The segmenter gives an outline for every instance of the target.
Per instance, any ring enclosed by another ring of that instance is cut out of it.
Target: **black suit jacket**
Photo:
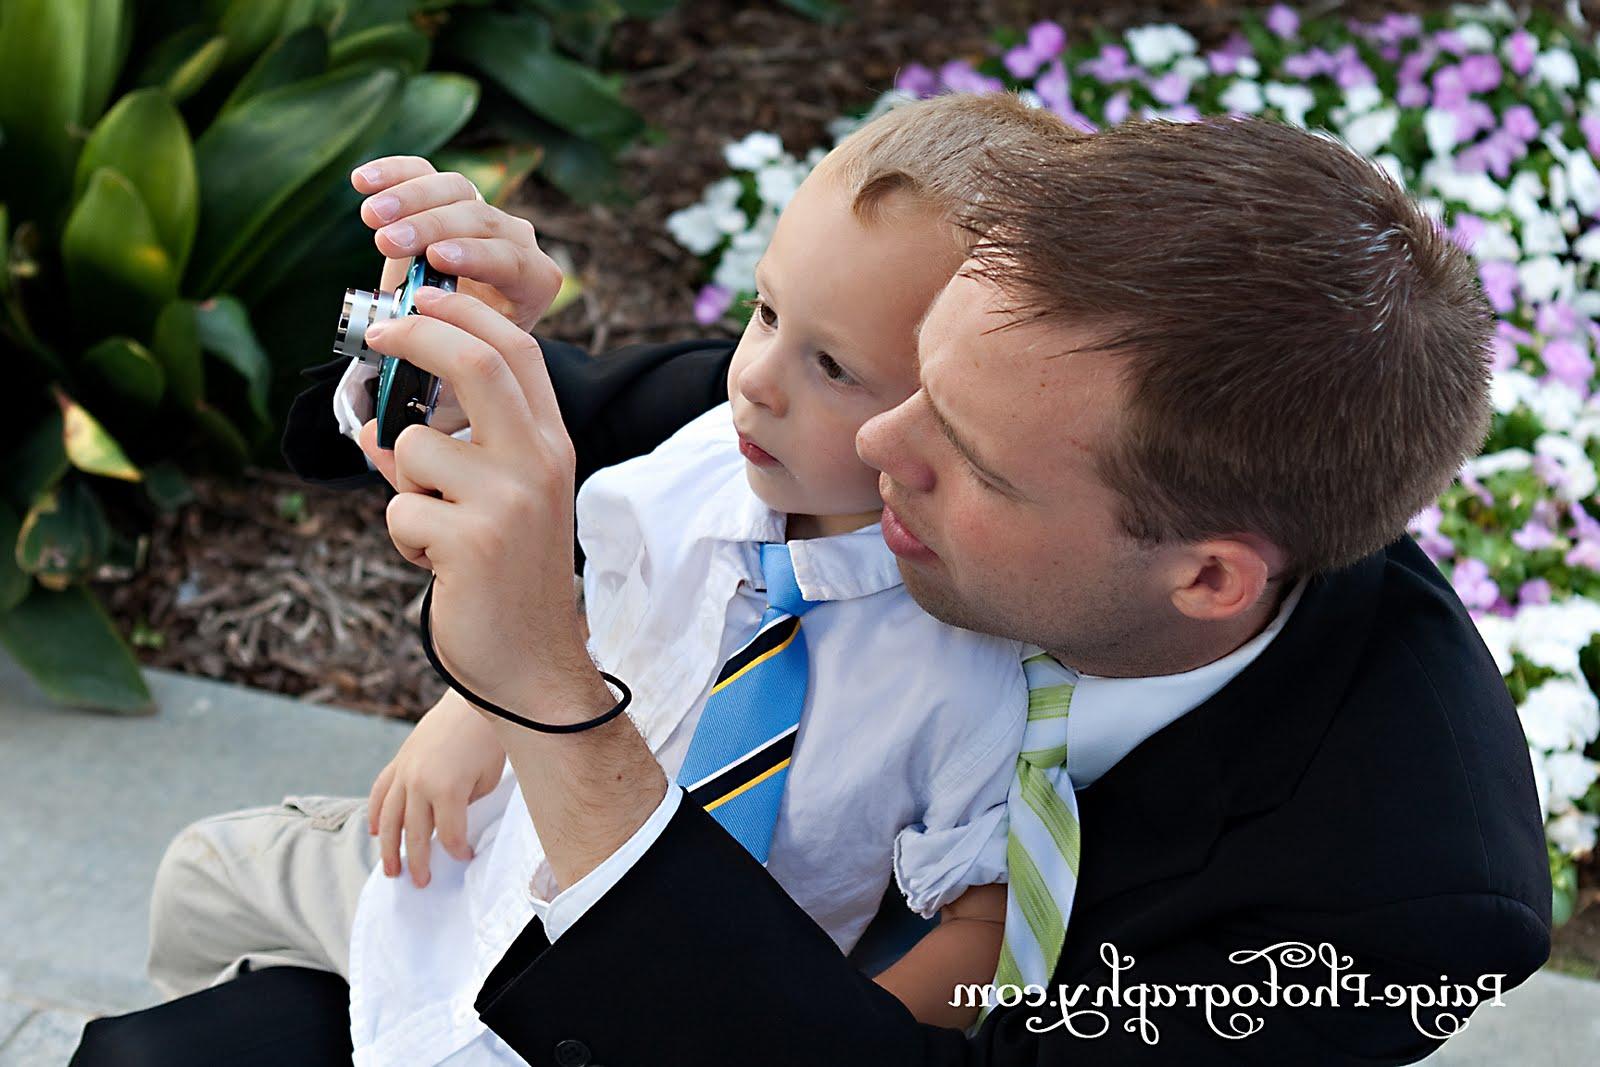
[[[706,813],[685,803],[647,855],[552,947],[531,923],[488,978],[476,1003],[482,1019],[531,1063],[622,1065],[981,1065],[1245,1062],[1266,1064],[1411,1063],[1439,1046],[1437,1011],[1411,1012],[1420,994],[1388,993],[1391,984],[1433,991],[1500,973],[1510,989],[1548,958],[1551,893],[1546,849],[1525,739],[1500,675],[1454,591],[1408,536],[1348,568],[1313,579],[1277,639],[1221,692],[1142,743],[1078,796],[1083,833],[1081,874],[1055,983],[1086,986],[1075,1006],[1077,1037],[1066,1031],[1059,1006],[998,1008],[974,1038],[917,1024],[902,1006],[843,959],[831,941]],[[729,350],[700,343],[628,351],[629,368],[575,363],[557,376],[564,407],[585,419],[569,429],[586,470],[646,449],[721,397]],[[1326,944],[1349,962],[1333,974],[1320,960],[1299,969],[1287,944]],[[1252,987],[1261,1004],[1206,1009],[1208,992],[1193,986]],[[1176,1005],[1153,1000],[1142,1029],[1128,987],[1173,988]],[[1268,950],[1280,987],[1273,1007],[1268,960],[1230,961],[1230,953]],[[1304,986],[1312,1006],[1287,1007],[1287,985]],[[1127,961],[1114,979],[1101,943]],[[628,417],[608,420],[605,403]]]

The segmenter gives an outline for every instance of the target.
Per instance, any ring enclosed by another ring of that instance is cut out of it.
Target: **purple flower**
[[[1335,80],[1339,87],[1346,90],[1362,86],[1373,85],[1377,82],[1376,75],[1358,58],[1348,61],[1340,61],[1334,73]]]
[[[1298,33],[1300,22],[1299,15],[1292,9],[1281,3],[1273,6],[1267,13],[1264,21],[1268,29],[1280,38],[1287,39],[1292,38]]]
[[[1120,90],[1107,100],[1103,112],[1103,116],[1107,126],[1112,126],[1122,123],[1127,117],[1130,110],[1130,92],[1126,89]]]
[[[1531,552],[1550,547],[1556,543],[1556,536],[1550,528],[1536,521],[1531,521],[1512,534],[1511,540],[1518,548],[1526,552]]]
[[[1314,47],[1304,53],[1286,57],[1282,63],[1283,70],[1297,80],[1307,80],[1320,74],[1331,73],[1334,68],[1333,56],[1319,47]]]
[[[1396,94],[1396,102],[1403,108],[1421,108],[1427,106],[1430,99],[1430,93],[1426,86],[1419,82],[1404,82],[1398,88]]]
[[[1578,118],[1578,125],[1585,138],[1589,152],[1595,159],[1600,160],[1600,114],[1589,114]]]
[[[1582,567],[1592,570],[1600,570],[1600,540],[1585,538],[1580,540],[1565,555],[1563,560],[1566,565],[1572,567]]]
[[[1444,29],[1435,33],[1434,38],[1435,43],[1443,50],[1458,56],[1462,55],[1468,51],[1467,44],[1461,37],[1458,31],[1451,29]]]
[[[1154,80],[1149,87],[1156,100],[1165,105],[1174,106],[1186,102],[1191,88],[1189,79],[1179,72],[1170,72]]]
[[[1503,70],[1499,61],[1495,56],[1488,54],[1474,54],[1463,58],[1460,64],[1461,77],[1469,91],[1476,93],[1488,92],[1499,86],[1503,78]]]
[[[1440,533],[1439,527],[1442,520],[1442,510],[1436,505],[1429,505],[1412,518],[1407,527],[1428,556],[1437,563],[1454,555],[1455,548],[1452,542]]]
[[[1490,340],[1491,358],[1491,370],[1497,372],[1508,369],[1516,365],[1519,359],[1518,349],[1514,341],[1498,331]],[[1502,319],[1498,325],[1506,325]]]
[[[1502,129],[1509,135],[1525,143],[1537,137],[1540,131],[1540,126],[1531,108],[1525,104],[1518,104],[1507,109],[1503,117]]]
[[[1379,26],[1384,39],[1395,42],[1417,36],[1422,32],[1422,19],[1415,15],[1387,14]]]
[[[1248,39],[1236,30],[1221,48],[1207,53],[1206,58],[1212,74],[1218,76],[1232,75],[1238,70],[1239,60],[1253,54]]]
[[[924,64],[912,63],[898,70],[894,83],[895,88],[911,93],[920,98],[933,95],[938,89],[939,82],[938,75]]]
[[[1459,66],[1454,64],[1445,66],[1434,72],[1432,82],[1434,93],[1434,106],[1452,110],[1467,103],[1468,92]]]
[[[1487,609],[1494,604],[1499,595],[1498,585],[1490,578],[1487,565],[1480,560],[1469,557],[1458,562],[1453,569],[1452,583],[1463,603],[1468,608]]]
[[[727,288],[716,284],[708,284],[699,291],[694,304],[694,317],[700,325],[710,325],[716,323],[731,306],[734,296],[733,292]]]
[[[1484,230],[1485,225],[1482,219],[1475,215],[1467,212],[1459,212],[1455,216],[1448,234],[1454,242],[1464,250],[1470,251],[1473,245]]]
[[[1045,105],[1058,114],[1071,106],[1069,88],[1069,79],[1061,61],[1057,60],[1051,62],[1044,72],[1035,80],[1034,88]]]
[[[1514,309],[1516,305],[1514,293],[1517,281],[1517,273],[1514,264],[1502,261],[1491,261],[1480,265],[1479,269],[1480,277],[1486,293],[1495,311],[1504,314]]]
[[[1541,578],[1535,578],[1522,583],[1517,592],[1518,603],[1523,606],[1549,603],[1552,598],[1552,589],[1547,579]]]
[[[1579,319],[1576,309],[1568,303],[1556,299],[1542,305],[1537,309],[1534,328],[1539,332],[1551,336],[1576,334],[1579,326]]]
[[[1568,514],[1574,525],[1575,530],[1580,538],[1600,541],[1600,521],[1595,520],[1579,502],[1575,501],[1569,505]]]
[[[1080,73],[1088,73],[1103,84],[1136,79],[1140,71],[1139,67],[1130,62],[1127,50],[1121,46],[1108,44],[1103,46],[1097,58],[1085,61],[1078,68]]]
[[[943,65],[939,71],[939,78],[945,88],[957,92],[984,93],[1002,91],[1005,87],[999,79],[982,75],[967,62],[960,60],[953,60]]]
[[[1559,339],[1547,343],[1541,353],[1541,358],[1551,377],[1585,393],[1594,373],[1594,362],[1581,346],[1569,340]]]
[[[1508,58],[1513,72],[1519,77],[1525,76],[1531,68],[1537,53],[1537,41],[1533,34],[1523,29],[1518,29],[1510,35],[1507,42]]]
[[[1023,80],[1032,77],[1042,63],[1042,59],[1028,44],[1020,44],[1006,51],[1003,57],[1003,62],[1008,72],[1016,79]]]
[[[1060,55],[1065,49],[1067,41],[1066,32],[1060,24],[1044,19],[1029,28],[1027,42],[1028,46],[1043,62]]]

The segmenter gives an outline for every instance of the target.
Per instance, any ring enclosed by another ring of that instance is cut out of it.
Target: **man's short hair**
[[[1383,169],[1329,137],[1268,120],[1221,117],[1193,123],[1129,122],[1086,137],[995,152],[989,181],[964,218],[976,241],[971,271],[996,283],[1020,321],[1054,321],[1089,329],[1095,350],[1120,351],[1129,401],[1121,433],[1098,449],[1099,476],[1123,498],[1122,526],[1144,542],[1190,541],[1243,532],[1262,535],[1287,553],[1289,576],[1345,566],[1391,541],[1481,447],[1489,424],[1489,345],[1494,321],[1471,260]]]

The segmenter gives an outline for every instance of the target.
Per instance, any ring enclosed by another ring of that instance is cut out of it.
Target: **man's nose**
[[[857,453],[863,462],[887,475],[890,479],[911,491],[927,492],[932,490],[936,481],[933,469],[915,443],[918,439],[914,406],[915,396],[897,406],[869,419],[861,426],[856,436]]]

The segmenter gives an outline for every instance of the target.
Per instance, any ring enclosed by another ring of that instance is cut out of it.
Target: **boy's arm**
[[[683,425],[726,399],[726,377],[735,342],[722,339],[701,339],[665,344],[629,346],[595,359],[570,343],[540,338],[555,395],[577,455],[577,485],[596,470],[648,452]],[[370,469],[358,446],[340,432],[333,410],[333,393],[349,361],[341,358],[301,371],[315,382],[295,398],[288,414],[280,447],[288,467],[305,481],[330,488],[343,489],[383,483],[382,476]]]
[[[1002,945],[1007,891],[1004,883],[971,887],[940,911],[940,922],[916,943],[902,958],[875,977],[875,981],[897,997],[921,1023],[963,1030],[976,1020],[977,1008],[950,1005],[957,985],[986,985],[994,980]]]

